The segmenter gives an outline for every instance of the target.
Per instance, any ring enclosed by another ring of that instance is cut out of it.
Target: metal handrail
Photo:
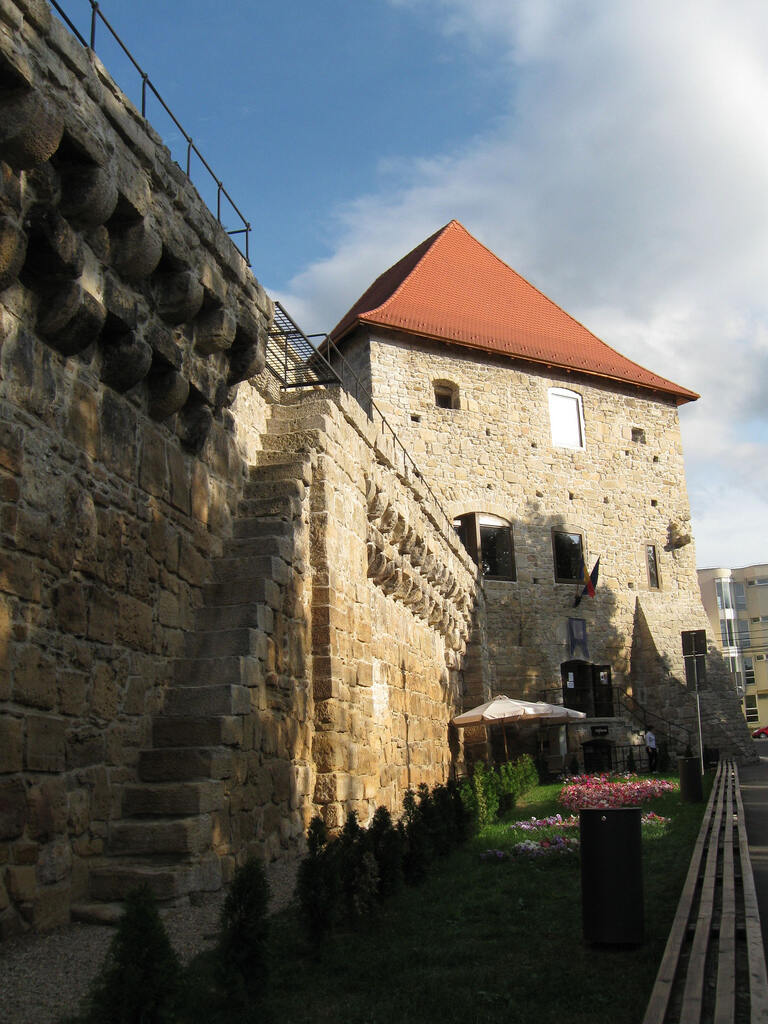
[[[216,216],[218,224],[222,224],[221,213],[222,197],[224,197],[233,211],[239,218],[243,226],[236,229],[225,229],[229,236],[245,234],[244,251],[234,242],[249,267],[249,239],[251,226],[195,144],[161,96],[148,76],[102,12],[98,0],[88,0],[91,7],[90,32],[89,41],[83,36],[56,0],[49,0],[52,6],[83,46],[95,53],[96,27],[98,21],[102,22],[140,75],[142,84],[141,91],[141,116],[147,120],[146,109],[147,89],[153,94],[182,135],[187,145],[186,160],[186,174],[191,179],[191,160],[193,152],[217,186],[217,205]]]
[[[453,523],[416,463],[374,400],[372,395],[328,334],[305,335],[297,326],[280,302],[276,300],[274,324],[269,333],[269,340],[284,346],[282,352],[267,356],[267,365],[285,389],[318,386],[329,383],[339,384],[356,401],[367,417],[374,421],[374,413],[380,418],[383,432],[388,432],[402,456],[404,469],[409,466],[410,475],[419,480],[444,520],[448,536],[455,535]],[[314,343],[315,338],[323,338],[319,346]],[[350,383],[354,385],[354,393],[350,388]],[[339,375],[339,364],[343,372]]]

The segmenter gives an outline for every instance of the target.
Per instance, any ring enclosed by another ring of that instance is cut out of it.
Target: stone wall
[[[280,415],[302,430],[303,444],[314,444],[312,483],[309,491],[312,594],[313,763],[316,776],[314,799],[330,827],[338,827],[350,809],[366,824],[379,803],[397,813],[405,790],[422,782],[430,784],[447,779],[457,752],[449,747],[448,722],[462,705],[463,688],[471,686],[481,700],[490,690],[481,667],[460,677],[474,622],[484,617],[484,598],[476,583],[476,569],[420,482],[412,476],[390,434],[381,431],[343,391],[335,391],[325,400],[313,394],[297,397]]]

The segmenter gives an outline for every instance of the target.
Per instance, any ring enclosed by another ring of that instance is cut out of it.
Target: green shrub
[[[398,891],[403,883],[403,841],[400,833],[394,826],[388,810],[381,805],[375,812],[370,826],[368,830],[372,851],[377,863],[379,880],[378,885],[379,900],[383,902]]]
[[[337,844],[328,844],[326,827],[322,818],[317,816],[311,820],[308,832],[308,855],[300,862],[297,880],[297,893],[300,911],[312,940],[317,941],[333,926],[338,915],[341,895],[341,882],[339,870],[339,859],[334,848]]]
[[[426,877],[429,864],[431,860],[431,846],[429,833],[414,793],[410,789],[405,792],[403,800],[403,815],[398,825],[403,841],[403,870],[406,883],[412,885],[421,883]]]
[[[222,909],[220,938],[217,949],[218,975],[221,986],[229,996],[245,1006],[257,1000],[266,976],[267,913],[269,892],[262,862],[256,858],[250,858],[243,866],[237,869]]]
[[[347,917],[354,922],[373,913],[378,900],[379,880],[378,864],[371,848],[371,843],[367,832],[358,823],[356,812],[350,811],[341,834],[337,842],[341,883]]]
[[[147,885],[128,893],[123,913],[101,969],[96,977],[84,1002],[84,1010],[75,1020],[80,1024],[170,1024],[177,1021],[181,1002],[181,969],[157,910],[155,899]]]
[[[446,787],[448,793],[450,797],[452,809],[452,819],[454,823],[456,845],[460,845],[467,841],[473,832],[473,819],[471,811],[467,807],[463,798],[461,786],[454,780],[450,780]]]
[[[500,796],[499,789],[499,779],[493,768],[485,765],[481,762],[476,762],[473,767],[471,780],[476,802],[476,808],[477,827],[481,830],[496,819],[498,813]]]

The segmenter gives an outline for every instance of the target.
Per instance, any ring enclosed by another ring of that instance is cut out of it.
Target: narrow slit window
[[[660,589],[660,581],[658,565],[657,550],[655,545],[651,544],[646,544],[646,561],[649,587],[656,590]]]

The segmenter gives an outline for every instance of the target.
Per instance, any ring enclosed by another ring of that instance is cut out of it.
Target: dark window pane
[[[582,538],[580,534],[560,532],[554,532],[553,538],[555,565],[555,577],[557,581],[577,581],[582,579]]]
[[[515,579],[515,568],[510,528],[505,527],[489,526],[481,525],[480,529],[481,545],[481,568],[484,576],[508,579]]]

